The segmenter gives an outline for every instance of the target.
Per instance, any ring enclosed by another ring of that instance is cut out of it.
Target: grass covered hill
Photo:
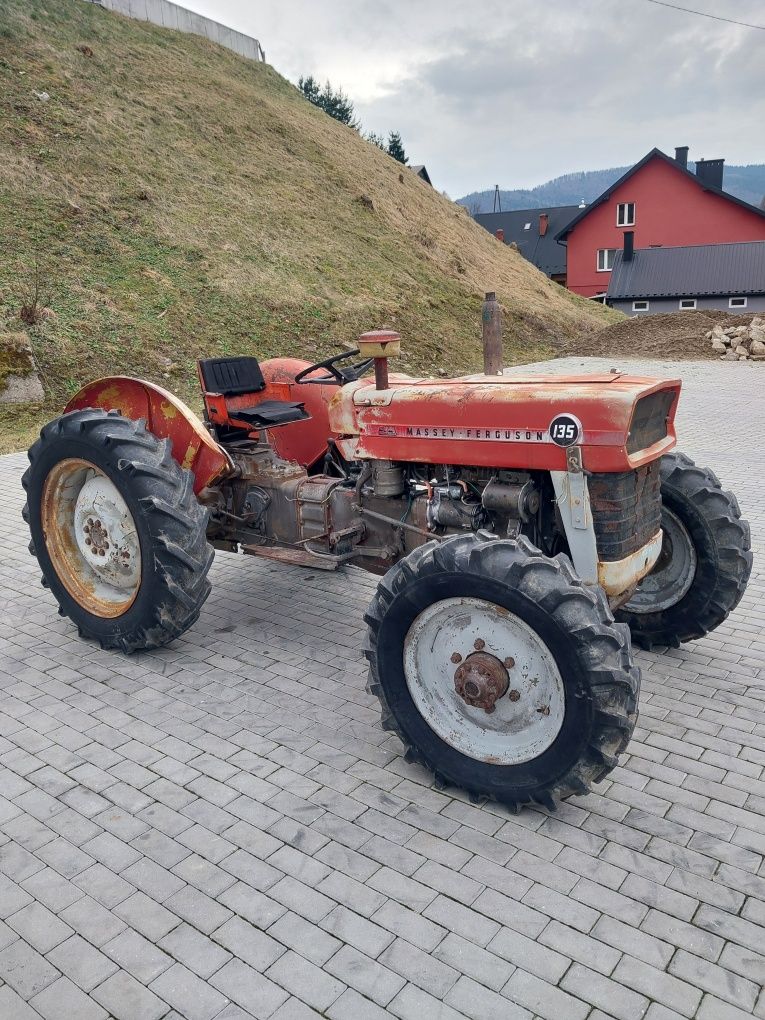
[[[270,66],[249,61],[200,38],[129,20],[79,0],[0,0],[0,334],[27,329],[46,389],[47,406],[21,417],[3,411],[8,446],[87,380],[115,372],[145,375],[189,398],[194,391],[194,357],[240,353],[327,356],[364,329],[390,324],[402,332],[404,353],[399,365],[411,371],[474,370],[480,363],[480,302],[483,291],[495,289],[506,310],[507,360],[525,360],[564,347],[575,350],[577,337],[614,321],[619,315],[567,293],[474,223],[466,210],[443,197],[385,154],[311,105]]]

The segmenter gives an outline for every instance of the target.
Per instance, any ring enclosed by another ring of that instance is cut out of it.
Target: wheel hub
[[[433,731],[451,747],[472,758],[494,765],[515,765],[538,758],[553,744],[563,724],[566,698],[563,680],[553,655],[540,635],[519,616],[485,599],[462,596],[432,602],[415,618],[404,640],[403,664],[407,686],[416,708]]]
[[[90,462],[71,457],[55,464],[45,481],[41,502],[41,520],[48,553],[57,576],[80,606],[94,615],[113,619],[125,612],[135,600],[141,581],[141,547],[135,521],[119,489],[100,469]]]
[[[74,509],[74,522],[75,538],[80,551],[87,564],[107,583],[119,589],[131,589],[135,586],[140,568],[138,543],[134,522],[120,493],[109,479],[102,475],[94,475],[84,483],[77,497]]]
[[[501,661],[492,654],[481,651],[477,651],[469,655],[454,673],[454,680],[456,692],[468,705],[484,709],[488,713],[494,712],[497,700],[505,695],[509,687],[509,676],[508,671]]]

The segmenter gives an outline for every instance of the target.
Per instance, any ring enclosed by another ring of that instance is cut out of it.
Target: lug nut
[[[458,652],[454,652],[451,656],[451,662],[456,664],[462,661],[462,655]]]
[[[485,641],[479,638],[475,640],[474,644],[474,648],[479,651],[484,649],[485,645]]]
[[[513,702],[517,702],[520,698],[520,693],[517,689],[512,689],[508,695],[509,699]]]
[[[504,659],[504,666],[509,669],[515,666],[515,661],[513,657],[509,656]]]

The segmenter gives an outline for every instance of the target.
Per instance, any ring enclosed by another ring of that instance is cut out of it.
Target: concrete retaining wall
[[[88,0],[105,8],[139,20],[145,20],[161,26],[199,35],[230,49],[243,56],[258,61],[265,61],[265,54],[258,40],[218,23],[167,0]]]

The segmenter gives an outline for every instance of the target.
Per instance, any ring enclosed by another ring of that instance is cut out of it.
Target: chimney
[[[495,231],[495,236],[497,240],[504,243],[505,238],[504,229],[502,228],[497,228]]]
[[[725,159],[720,159],[706,160],[702,159],[696,161],[696,175],[698,179],[703,185],[722,190],[723,182],[724,165]]]
[[[634,254],[634,231],[625,231],[624,233],[623,262],[631,262]]]
[[[541,213],[539,216],[539,236],[545,236],[547,232],[549,224],[549,215],[546,213]]]
[[[675,147],[675,159],[678,164],[685,169],[687,169],[689,146]]]

